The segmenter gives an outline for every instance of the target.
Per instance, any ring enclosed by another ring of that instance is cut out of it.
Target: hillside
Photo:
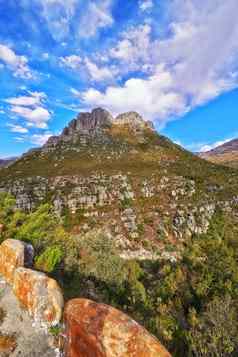
[[[82,113],[68,125],[58,137],[51,137],[45,145],[40,149],[30,151],[7,168],[0,169],[0,187],[2,191],[8,191],[16,197],[17,207],[24,210],[31,210],[41,203],[49,202],[53,205],[55,213],[66,217],[68,229],[78,233],[89,231],[93,228],[107,227],[115,236],[125,257],[152,257],[154,253],[165,250],[176,242],[176,252],[185,237],[197,233],[206,232],[211,217],[217,205],[223,206],[235,205],[238,188],[237,172],[232,169],[228,170],[209,163],[191,154],[156,132],[150,122],[145,122],[136,112],[126,113],[113,118],[109,112],[99,108],[89,113]]]
[[[236,169],[213,164],[183,149],[155,131],[152,123],[144,121],[136,112],[124,113],[115,118],[105,110],[98,108],[89,113],[82,113],[72,120],[59,136],[51,137],[42,148],[30,151],[10,165],[0,170],[0,240],[11,238],[32,244],[35,251],[34,269],[48,273],[58,281],[62,288],[66,300],[77,297],[90,299],[97,302],[111,305],[122,310],[146,327],[176,357],[218,355],[237,356],[238,346],[237,300],[238,272],[238,233],[237,229],[238,211],[238,173]],[[217,325],[222,331],[217,334]]]
[[[219,146],[212,150],[199,154],[200,157],[214,163],[232,167],[237,168],[238,168],[238,139],[234,139],[224,144]]]

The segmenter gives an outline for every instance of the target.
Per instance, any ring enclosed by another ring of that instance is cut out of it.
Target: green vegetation
[[[62,260],[63,256],[63,252],[59,246],[54,246],[56,247],[50,247],[46,249],[43,253],[36,258],[35,263],[35,267],[39,270],[46,272],[51,273],[55,270]]]
[[[36,251],[35,267],[51,274],[56,277],[63,287],[66,298],[79,297],[88,297],[98,301],[110,304],[124,311],[141,323],[150,331],[157,336],[164,345],[172,352],[173,356],[181,357],[186,356],[213,357],[238,356],[238,230],[235,219],[231,214],[227,215],[218,209],[211,222],[207,233],[199,236],[195,235],[184,243],[181,259],[176,262],[165,261],[161,260],[140,262],[134,261],[126,261],[120,258],[112,236],[101,230],[93,230],[88,234],[72,235],[67,233],[58,218],[54,216],[50,206],[46,204],[41,206],[32,213],[26,214],[14,209],[14,199],[8,195],[0,194],[0,218],[5,227],[1,239],[5,239],[9,237],[23,240],[32,243]]]

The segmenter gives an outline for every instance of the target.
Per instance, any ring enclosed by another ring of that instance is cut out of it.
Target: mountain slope
[[[56,214],[64,217],[68,229],[75,233],[90,231],[93,228],[105,227],[112,233],[121,249],[121,254],[125,257],[150,258],[163,252],[168,257],[177,256],[179,249],[185,239],[193,234],[206,232],[211,218],[217,206],[232,209],[235,204],[238,190],[238,171],[213,165],[188,152],[156,132],[150,122],[146,122],[136,113],[132,112],[123,114],[114,119],[108,111],[98,108],[89,113],[82,113],[68,125],[58,137],[53,137],[40,149],[30,151],[7,168],[0,169],[0,191],[8,191],[16,197],[17,206],[25,210],[30,210],[40,203],[50,202]]]
[[[238,168],[238,139],[234,139],[224,144],[219,146],[212,150],[199,154],[200,157],[214,163],[225,165],[232,167]]]

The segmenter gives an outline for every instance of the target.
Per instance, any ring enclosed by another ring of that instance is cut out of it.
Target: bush
[[[99,230],[95,230],[86,234],[78,240],[78,247],[80,252],[79,265],[79,270],[84,274],[95,278],[109,284],[113,284],[120,285],[125,279],[125,274],[124,261],[119,257],[111,236],[107,233],[103,231]]]
[[[194,356],[237,356],[238,352],[238,323],[237,316],[238,312],[237,307],[237,301],[232,300],[228,295],[224,298],[219,298],[215,297],[206,307],[203,313],[199,316],[197,316],[195,311],[190,312],[190,318],[191,328],[188,334],[188,341]]]
[[[52,273],[57,267],[59,265],[63,258],[63,253],[60,247],[56,246],[47,248],[41,255],[39,255],[35,260],[35,267],[39,270],[41,270],[48,273]]]

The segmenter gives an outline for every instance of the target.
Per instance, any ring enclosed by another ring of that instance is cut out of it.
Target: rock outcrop
[[[149,334],[146,330],[125,314],[109,306],[102,304],[98,304],[89,300],[83,299],[75,299],[68,302],[65,309],[64,317],[66,328],[66,344],[65,351],[66,357],[157,357],[169,357],[171,356],[155,337]]]
[[[61,320],[63,305],[64,303],[62,293],[56,281],[48,277],[46,274],[28,269],[24,268],[18,268],[15,272],[13,286],[13,290],[16,296],[23,306],[28,310],[30,315],[34,320],[39,325],[48,327],[57,325]]]
[[[103,138],[104,134],[104,130],[110,128],[114,125],[119,126],[128,126],[135,132],[139,130],[148,128],[154,130],[153,122],[145,121],[138,113],[134,112],[130,112],[119,115],[114,119],[112,115],[108,111],[101,108],[95,108],[91,113],[87,112],[83,112],[78,115],[77,118],[72,120],[59,136],[53,136],[49,139],[45,145],[46,150],[51,147],[55,147],[57,145],[61,143],[72,142],[74,143],[79,141],[83,147],[87,142],[90,137],[93,137],[94,143],[99,139],[96,137],[100,137],[102,143],[108,139],[105,137]]]
[[[114,124],[119,125],[127,125],[131,127],[133,129],[149,128],[154,130],[154,127],[152,122],[148,121],[146,121],[136,112],[131,111],[131,112],[124,113],[117,116],[114,121]]]
[[[17,268],[26,266],[30,267],[32,263],[34,252],[32,246],[23,242],[16,240],[11,239],[7,239],[1,244],[0,249],[0,272],[9,283],[13,283],[15,271]]]

